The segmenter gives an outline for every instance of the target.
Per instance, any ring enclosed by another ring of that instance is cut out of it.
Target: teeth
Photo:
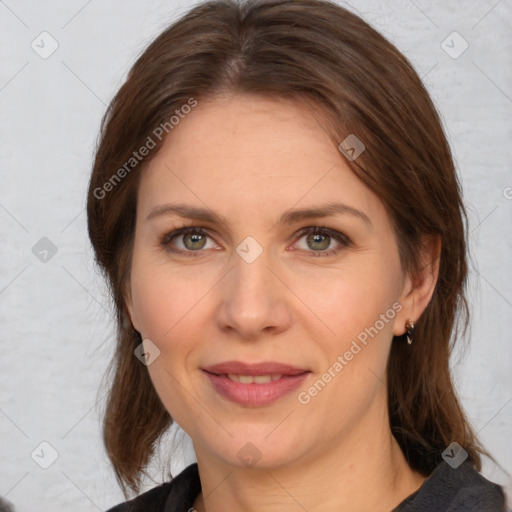
[[[279,374],[266,375],[262,375],[252,376],[246,375],[228,374],[227,377],[233,381],[238,382],[244,384],[252,384],[250,383],[265,384],[279,379],[283,376]]]

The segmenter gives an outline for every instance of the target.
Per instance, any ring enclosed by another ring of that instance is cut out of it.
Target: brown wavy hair
[[[411,467],[427,476],[441,460],[441,452],[454,440],[468,451],[470,464],[480,471],[482,454],[488,455],[479,443],[459,403],[450,374],[449,359],[456,337],[468,326],[468,309],[464,294],[467,276],[466,217],[452,157],[437,111],[414,68],[394,46],[359,17],[333,3],[321,0],[276,0],[255,2],[209,1],[196,6],[157,37],[138,58],[124,83],[110,104],[102,122],[89,189],[87,209],[89,234],[98,263],[109,282],[117,315],[117,347],[110,367],[108,396],[103,426],[105,448],[126,496],[128,489],[137,492],[162,435],[173,422],[154,390],[146,368],[133,354],[142,337],[132,327],[125,303],[135,225],[136,195],[141,172],[161,145],[153,131],[192,99],[198,102],[222,93],[259,95],[292,100],[324,119],[327,134],[337,146],[348,134],[356,134],[367,148],[355,161],[346,160],[356,174],[383,202],[396,230],[401,261],[405,272],[418,270],[421,235],[439,235],[442,244],[438,281],[431,301],[417,323],[413,346],[394,339],[389,357],[387,378],[390,427]],[[132,168],[125,167],[134,151],[146,144],[150,135],[156,146]]]

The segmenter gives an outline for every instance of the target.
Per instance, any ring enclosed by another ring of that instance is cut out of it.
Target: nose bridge
[[[270,273],[268,269],[269,262],[266,250],[253,259],[246,259],[238,253],[237,248],[237,255],[233,257],[235,268],[233,273],[235,278],[236,288],[236,292],[243,295],[245,294],[250,296],[252,293],[262,295],[267,287]]]
[[[221,323],[221,327],[234,329],[243,337],[250,337],[257,336],[258,332],[271,327],[275,330],[280,330],[286,327],[289,321],[286,303],[286,298],[283,294],[282,287],[269,268],[274,266],[269,252],[267,251],[253,239],[249,237],[238,246],[233,254],[232,270],[226,277],[227,281],[224,285],[218,318]]]

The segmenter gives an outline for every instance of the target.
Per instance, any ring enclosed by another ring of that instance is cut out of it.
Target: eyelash
[[[197,234],[211,238],[209,234],[201,228],[195,227],[184,227],[176,230],[164,235],[160,242],[160,246],[169,252],[185,256],[196,257],[201,255],[202,249],[195,251],[190,250],[184,251],[179,249],[173,248],[171,244],[174,239],[184,234]],[[335,240],[343,247],[348,247],[352,245],[351,240],[345,235],[335,230],[322,226],[310,226],[299,231],[297,240],[299,240],[304,236],[310,234],[315,234],[326,235]],[[337,255],[339,249],[328,249],[323,251],[303,250],[312,257]]]

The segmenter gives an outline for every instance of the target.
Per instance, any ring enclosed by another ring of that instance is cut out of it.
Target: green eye
[[[335,230],[323,227],[316,226],[306,228],[301,231],[300,236],[296,244],[297,248],[304,252],[307,256],[328,256],[337,254],[338,250],[351,246],[353,242],[345,235]]]
[[[206,244],[206,236],[202,234],[198,233],[186,233],[182,235],[182,240],[183,244],[187,249],[192,250],[196,250],[203,249]]]
[[[330,246],[331,238],[328,234],[311,233],[306,237],[306,241],[309,247],[314,250],[325,250]]]
[[[209,235],[201,229],[194,227],[185,227],[165,235],[161,240],[160,245],[169,252],[191,256],[196,256],[201,254],[201,250],[214,248],[215,244]]]
[[[337,254],[338,250],[352,245],[351,240],[344,234],[332,229],[316,226],[305,228],[301,231],[298,241],[296,242],[297,248],[309,256],[328,256]],[[195,227],[185,227],[167,234],[161,240],[160,245],[169,252],[189,256],[201,256],[203,250],[218,248],[209,234],[202,229]]]

